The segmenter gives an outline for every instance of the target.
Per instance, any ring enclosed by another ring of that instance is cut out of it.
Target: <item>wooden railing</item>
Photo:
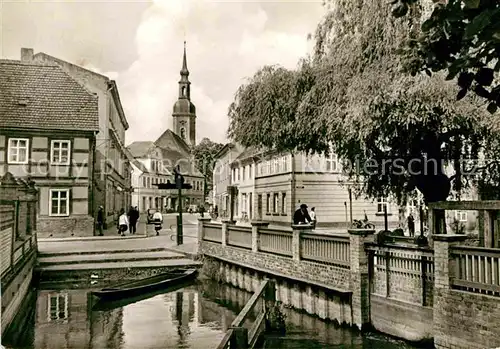
[[[209,241],[213,242],[222,243],[222,227],[220,224],[208,223],[204,223],[204,234],[203,239]]]
[[[279,229],[261,228],[259,230],[260,240],[259,251],[265,252],[292,257],[293,252],[292,249],[292,233],[288,231],[284,231]]]
[[[415,246],[401,246],[397,245],[383,246],[378,246],[374,244],[366,244],[366,250],[370,252],[369,263],[371,289],[371,293],[383,297],[395,299],[425,306],[432,306],[433,302],[434,276],[434,259],[432,250]]]
[[[227,229],[227,244],[233,246],[241,247],[249,249],[253,248],[252,247],[252,233],[251,228],[231,225],[228,225]]]
[[[452,268],[455,272],[450,274],[450,281],[452,288],[460,289],[469,292],[486,294],[500,297],[500,249],[459,246],[454,246],[451,248],[452,262]]]
[[[217,349],[250,349],[255,347],[262,333],[265,329],[266,321],[266,316],[269,309],[274,303],[276,299],[276,285],[271,280],[265,280],[249,300],[233,322],[218,346]],[[252,311],[261,301],[263,305],[262,311],[258,316],[252,327],[249,329],[243,326],[249,315]]]
[[[350,243],[349,236],[344,236],[316,233],[305,233],[301,235],[301,255],[302,259],[323,263],[339,265],[349,267],[350,265]]]

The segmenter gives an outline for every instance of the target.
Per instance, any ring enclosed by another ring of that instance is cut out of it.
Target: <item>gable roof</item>
[[[190,148],[185,141],[171,130],[168,129],[153,143],[157,146],[163,148],[175,150],[181,153],[190,154]]]
[[[90,81],[87,77],[82,79],[80,74],[74,74],[75,69],[80,71],[84,71],[86,76],[90,75],[98,78],[105,83],[105,89],[111,93],[114,102],[120,119],[124,125],[126,131],[129,129],[129,125],[125,115],[119,94],[117,85],[115,80],[112,80],[106,76],[81,66],[52,56],[43,52],[33,55],[34,62],[47,62],[59,65],[66,73],[83,83]],[[101,88],[99,89],[105,91]]]
[[[127,146],[128,151],[130,152],[134,159],[135,158],[139,158],[146,157],[152,149],[154,146],[154,142],[148,141],[136,141]]]
[[[37,129],[60,130],[99,131],[98,108],[98,98],[87,90],[56,65],[34,63],[9,60],[0,60],[0,127]]]

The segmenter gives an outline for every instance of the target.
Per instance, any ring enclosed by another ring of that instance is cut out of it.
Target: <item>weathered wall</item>
[[[317,263],[306,261],[296,261],[291,258],[282,256],[259,252],[253,252],[249,250],[241,248],[229,246],[223,246],[220,244],[204,241],[202,245],[202,254],[222,259],[237,265],[251,267],[254,269],[273,275],[288,277],[294,279],[300,279],[314,283],[321,284],[332,289],[347,290],[349,287],[349,270],[331,265]]]

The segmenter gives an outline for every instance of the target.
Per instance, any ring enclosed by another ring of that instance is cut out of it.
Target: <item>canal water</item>
[[[216,348],[223,336],[225,331],[251,296],[248,292],[209,281],[203,281],[166,294],[150,294],[150,298],[139,300],[130,304],[121,303],[108,305],[96,303],[89,293],[90,289],[74,288],[74,285],[67,285],[61,288],[33,290],[32,296],[26,300],[25,311],[19,316],[6,337],[2,339],[2,345],[9,349],[57,349],[61,348],[80,349],[204,349]],[[287,330],[286,336],[278,336],[268,335],[262,345],[265,348],[308,349],[351,348],[355,349],[368,348],[414,348],[409,344],[377,334],[360,334],[291,309],[282,309],[286,316]]]

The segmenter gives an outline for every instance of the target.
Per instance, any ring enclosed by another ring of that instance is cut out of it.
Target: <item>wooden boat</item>
[[[91,294],[105,301],[121,299],[140,295],[158,290],[161,290],[166,288],[195,278],[197,271],[196,269],[190,269],[186,270],[178,270],[157,275],[147,278],[118,285],[112,288],[105,288],[99,291],[92,291]]]
[[[184,288],[192,286],[195,284],[194,280],[186,280],[171,286],[161,289],[145,293],[135,296],[125,298],[113,299],[98,299],[96,302],[96,298],[92,297],[91,306],[91,311],[107,311],[119,308],[151,298],[159,295],[166,294],[177,291]]]

